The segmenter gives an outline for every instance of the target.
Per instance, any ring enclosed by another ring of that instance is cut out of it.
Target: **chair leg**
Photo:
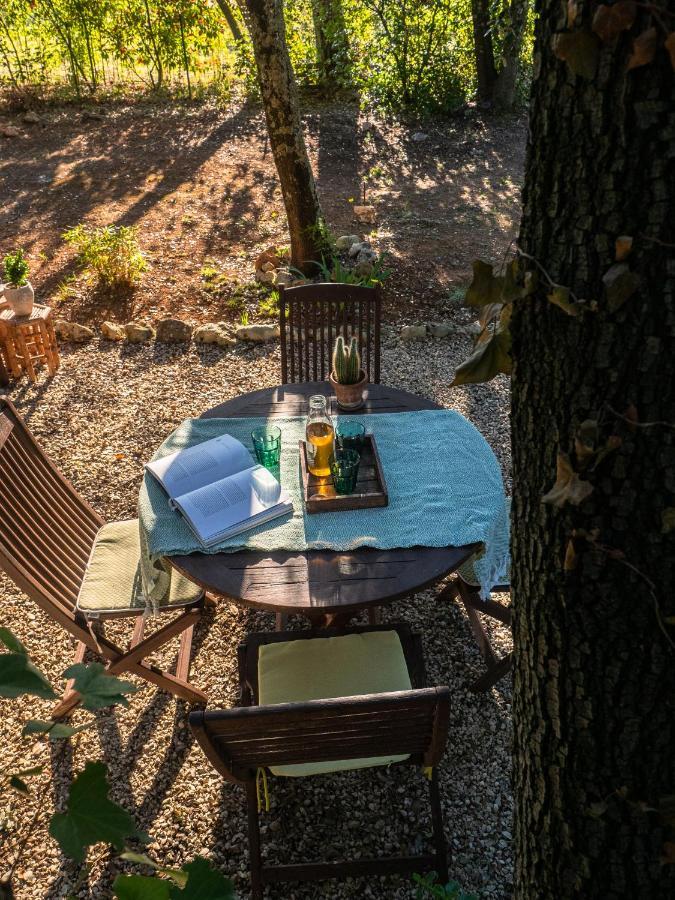
[[[368,621],[370,625],[378,625],[382,623],[382,612],[381,607],[370,607],[368,610]]]
[[[473,692],[478,693],[486,691],[492,687],[503,677],[509,672],[512,666],[513,658],[513,654],[509,653],[504,657],[493,665],[489,667],[485,673],[471,683],[469,689]]]
[[[434,767],[429,785],[433,830],[433,837],[436,856],[437,874],[441,884],[446,885],[449,879],[448,868],[448,850],[444,830],[437,770]]]
[[[69,679],[66,684],[66,688],[59,702],[53,709],[51,713],[51,719],[57,719],[62,718],[68,715],[79,703],[79,694],[73,690],[74,679]],[[87,647],[82,641],[78,641],[76,647],[72,665],[78,664],[83,662],[85,658]]]
[[[263,891],[261,853],[261,843],[255,782],[246,782],[246,794],[248,818],[248,835],[252,893],[253,900],[263,900]]]
[[[166,643],[174,636],[192,628],[203,613],[201,608],[195,607],[188,610],[143,640],[134,643],[140,636],[141,630],[136,622],[130,648],[126,652],[105,637],[102,628],[98,628],[95,638],[98,653],[108,664],[106,668],[107,673],[113,675],[128,672],[135,674],[158,687],[186,700],[193,705],[206,705],[207,697],[205,693],[192,685],[185,679],[145,663],[144,658]],[[79,695],[71,689],[51,713],[53,718],[63,718],[69,715],[80,703]],[[186,663],[184,656],[188,644],[182,638],[179,653],[179,662],[184,667]]]
[[[470,689],[474,692],[482,692],[488,690],[508,672],[511,666],[512,654],[510,653],[501,659],[496,655],[492,647],[487,633],[481,621],[477,609],[505,624],[510,625],[511,612],[509,608],[505,608],[494,601],[488,601],[482,605],[477,593],[466,586],[459,578],[457,591],[467,614],[472,631],[487,667],[487,671],[470,685]]]

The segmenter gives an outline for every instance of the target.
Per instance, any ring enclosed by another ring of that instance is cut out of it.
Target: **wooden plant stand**
[[[41,363],[47,366],[49,374],[53,376],[59,368],[59,353],[52,318],[52,309],[47,306],[35,304],[29,316],[17,317],[10,308],[0,309],[0,337],[10,373],[15,377],[20,377],[24,371],[34,383],[37,379],[35,365]]]

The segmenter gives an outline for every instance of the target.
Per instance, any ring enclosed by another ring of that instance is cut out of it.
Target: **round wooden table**
[[[364,548],[351,551],[308,550],[303,552],[281,551],[265,552],[247,550],[225,553],[171,556],[169,562],[210,593],[281,615],[302,614],[318,626],[342,623],[364,608],[372,612],[381,605],[412,594],[434,584],[457,568],[477,549],[477,544],[460,547],[389,549]],[[322,394],[334,400],[329,383],[318,382],[285,385],[240,396],[204,412],[202,418],[302,416],[307,414],[308,398],[314,394]],[[436,403],[403,391],[373,384],[366,390],[366,404],[355,414],[403,412],[439,408]]]

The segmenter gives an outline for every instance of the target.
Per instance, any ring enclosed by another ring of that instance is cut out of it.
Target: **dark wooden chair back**
[[[379,286],[373,288],[347,284],[323,283],[302,285],[291,288],[279,287],[282,383],[291,383],[327,380],[330,373],[332,350],[337,335],[358,337],[363,369],[371,383],[380,383],[380,350],[381,294]]]
[[[0,399],[0,568],[53,618],[67,626],[72,624],[76,600],[95,537],[103,521],[64,478],[39,447],[9,400]]]
[[[433,767],[440,761],[446,743],[449,711],[449,688],[438,687],[399,692],[264,706],[239,707],[227,710],[199,711],[190,714],[190,725],[205,753],[217,770],[228,780],[240,783],[251,779],[258,768],[345,759],[410,754],[409,763]]]

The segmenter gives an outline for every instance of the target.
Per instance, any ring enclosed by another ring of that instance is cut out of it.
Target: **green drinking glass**
[[[263,426],[255,429],[251,432],[254,450],[258,463],[265,467],[276,475],[279,469],[281,448],[281,432],[279,428],[275,426]]]
[[[336,447],[339,449],[354,450],[360,453],[363,449],[365,444],[365,427],[361,421],[349,419],[339,419],[336,430]]]
[[[356,488],[360,459],[360,454],[354,450],[344,449],[337,449],[334,454],[334,458],[331,467],[331,472],[336,493],[340,495],[345,495],[354,493]]]

